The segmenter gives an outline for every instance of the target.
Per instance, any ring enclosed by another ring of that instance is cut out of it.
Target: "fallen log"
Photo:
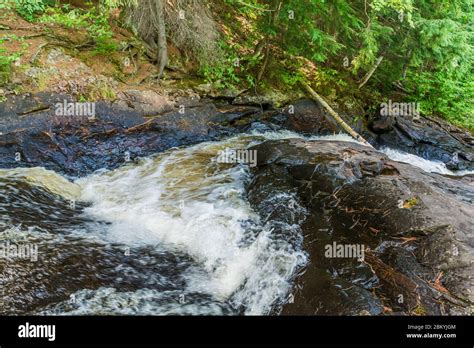
[[[302,82],[302,85],[312,98],[314,100],[321,104],[329,113],[338,124],[355,139],[360,142],[369,147],[373,148],[373,146],[369,143],[360,135],[351,128],[337,113],[330,105],[305,82]]]

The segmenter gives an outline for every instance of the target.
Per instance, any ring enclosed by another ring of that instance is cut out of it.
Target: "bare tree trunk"
[[[257,77],[257,83],[260,82],[267,67],[269,59],[269,55],[270,47],[268,43],[267,43],[265,47],[264,60],[263,64],[261,67]]]
[[[410,49],[407,56],[405,61],[404,64],[402,71],[402,78],[400,79],[404,80],[406,77],[407,71],[409,67],[409,65],[412,55],[412,48],[410,48]]]
[[[265,38],[264,39],[263,44],[265,48],[264,52],[264,60],[259,72],[257,76],[257,83],[261,80],[264,74],[268,64],[269,59],[270,59],[269,55],[270,49],[270,43],[271,37],[267,34]],[[273,14],[269,14],[269,25],[271,26],[275,26],[277,22],[277,19],[281,9],[283,2],[281,1],[274,0],[274,7]]]
[[[158,66],[159,70],[158,75],[160,79],[163,74],[165,68],[168,62],[168,56],[166,34],[166,28],[164,16],[164,0],[155,0],[155,4],[156,8],[158,32],[157,39],[158,48],[157,57]]]
[[[304,82],[301,83],[305,89],[313,99],[322,105],[329,113],[337,123],[355,139],[360,142],[369,147],[373,148],[371,144],[369,143],[361,136],[350,127],[324,99],[312,89],[309,85]]]
[[[361,89],[368,81],[371,77],[382,61],[384,57],[383,58],[383,55],[376,60],[376,62],[369,72],[367,73],[359,85],[359,87],[357,88]]]

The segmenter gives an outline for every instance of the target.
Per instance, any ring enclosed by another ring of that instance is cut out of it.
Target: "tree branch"
[[[374,65],[371,69],[365,76],[360,83],[358,88],[361,89],[368,81],[371,77],[382,61],[384,57],[383,56],[383,55],[379,57]]]

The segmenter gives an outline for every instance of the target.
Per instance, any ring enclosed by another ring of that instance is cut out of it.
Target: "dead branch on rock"
[[[128,128],[125,132],[125,133],[129,133],[137,131],[141,131],[149,128],[153,121],[153,119],[151,119],[141,124]]]
[[[371,267],[373,271],[381,281],[386,283],[391,287],[398,290],[406,296],[418,302],[431,302],[431,298],[428,298],[430,293],[432,298],[438,299],[442,298],[460,307],[465,307],[468,305],[468,301],[464,299],[461,299],[449,293],[448,290],[440,286],[440,279],[435,280],[434,284],[429,283],[417,276],[416,281],[403,274],[386,264],[371,252],[366,251],[364,261]],[[423,289],[429,291],[420,291]]]

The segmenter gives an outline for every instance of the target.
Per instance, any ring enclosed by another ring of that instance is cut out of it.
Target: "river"
[[[243,149],[267,139],[282,139],[302,136],[288,131],[238,135],[219,142],[209,142],[187,147],[177,148],[129,163],[116,170],[102,170],[84,178],[67,178],[42,168],[24,168],[0,170],[0,231],[0,245],[15,245],[37,250],[37,260],[17,255],[0,258],[0,310],[2,314],[93,315],[119,314],[162,315],[176,314],[205,315],[241,314],[252,315],[278,314],[283,304],[290,300],[295,277],[304,270],[310,260],[302,245],[303,235],[298,224],[286,225],[286,234],[274,234],[271,222],[254,211],[246,198],[246,185],[251,178],[249,166],[244,164],[219,163],[215,159],[218,153],[226,149]],[[443,164],[391,149],[381,150],[394,160],[410,163],[427,171],[456,175]],[[292,198],[292,192],[279,193],[272,197],[300,216],[305,216],[305,209]],[[308,138],[353,141],[348,135]]]

